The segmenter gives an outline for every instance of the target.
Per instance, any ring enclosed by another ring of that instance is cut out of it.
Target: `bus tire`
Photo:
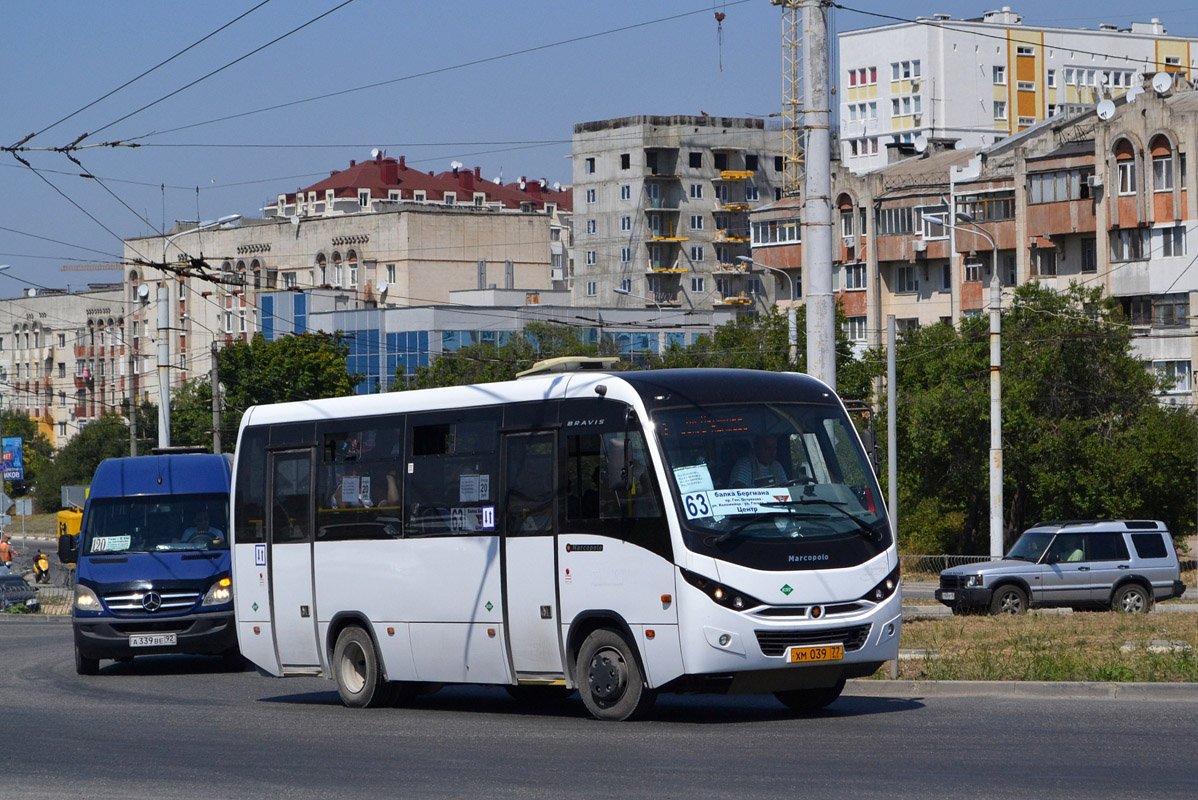
[[[332,668],[339,695],[344,705],[353,708],[373,708],[392,704],[394,700],[394,690],[383,678],[381,663],[369,634],[360,627],[354,625],[345,628],[338,636],[334,650]]]
[[[835,685],[828,687],[781,691],[775,693],[775,697],[791,710],[802,713],[809,713],[817,711],[826,707],[839,698],[845,686],[845,679],[841,678]]]
[[[98,674],[99,670],[99,659],[83,656],[76,644],[74,652],[76,673],[79,675],[93,676]]]
[[[579,650],[575,666],[575,684],[588,711],[597,719],[604,721],[621,721],[641,717],[651,709],[656,698],[656,692],[646,687],[633,647],[618,632],[602,627],[588,635]]]

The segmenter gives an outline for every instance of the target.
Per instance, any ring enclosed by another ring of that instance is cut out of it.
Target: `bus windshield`
[[[886,550],[892,539],[875,478],[848,418],[839,405],[763,402],[660,409],[654,415],[688,549],[755,568],[777,570],[822,569],[857,565]]]
[[[110,553],[136,553],[193,550],[228,550],[227,525],[228,497],[223,494],[194,494],[190,495],[153,495],[112,498],[95,498],[90,501],[80,541],[80,555],[96,555]]]

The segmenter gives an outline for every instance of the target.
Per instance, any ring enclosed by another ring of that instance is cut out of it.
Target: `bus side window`
[[[267,427],[246,428],[239,445],[238,462],[238,473],[236,477],[236,496],[232,499],[236,507],[236,529],[234,534],[238,543],[262,543],[266,541],[265,520],[265,500],[267,473],[266,463]]]

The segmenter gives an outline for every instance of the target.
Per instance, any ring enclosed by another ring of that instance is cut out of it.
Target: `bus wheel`
[[[77,674],[91,676],[97,675],[99,671],[99,659],[95,658],[90,658],[83,656],[76,645],[74,653],[76,670]]]
[[[791,710],[802,713],[813,712],[825,708],[837,699],[842,692],[845,685],[845,679],[841,678],[834,686],[827,687],[776,692],[775,697]]]
[[[344,629],[338,636],[333,655],[333,674],[343,705],[354,708],[371,708],[392,704],[395,694],[383,678],[381,664],[370,636],[361,627],[351,626]]]
[[[597,719],[607,721],[621,721],[642,716],[652,707],[657,693],[645,687],[640,669],[632,648],[620,634],[610,629],[597,629],[585,639],[579,651],[575,669],[575,682],[586,708]]]

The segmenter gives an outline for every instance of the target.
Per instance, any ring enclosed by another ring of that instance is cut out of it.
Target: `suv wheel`
[[[1144,588],[1138,584],[1125,584],[1115,592],[1112,602],[1112,609],[1117,612],[1130,613],[1148,613],[1152,605],[1152,598]]]
[[[996,589],[993,595],[990,607],[991,614],[1004,614],[1020,615],[1025,613],[1028,609],[1028,596],[1019,586],[1005,585]]]

